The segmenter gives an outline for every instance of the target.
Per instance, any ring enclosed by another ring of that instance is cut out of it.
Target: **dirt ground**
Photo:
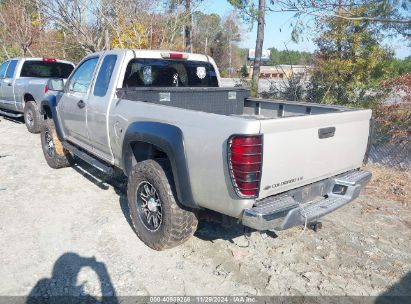
[[[41,151],[39,135],[28,134],[23,123],[0,118],[0,295],[121,295],[381,295],[411,295],[411,234],[410,173],[400,173],[375,167],[369,168],[375,172],[375,179],[359,199],[322,219],[322,229],[316,232],[298,227],[282,232],[263,235],[256,232],[246,239],[240,225],[226,219],[216,222],[203,219],[195,236],[182,246],[162,252],[152,251],[138,239],[130,226],[124,190],[93,177],[94,171],[85,165],[57,170],[48,167]]]

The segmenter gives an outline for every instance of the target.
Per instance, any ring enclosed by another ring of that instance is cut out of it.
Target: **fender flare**
[[[188,169],[184,143],[184,138],[181,129],[173,125],[158,122],[142,121],[133,123],[128,127],[125,133],[122,148],[122,166],[124,173],[128,176],[132,169],[133,165],[134,155],[132,149],[132,143],[139,142],[147,143],[157,147],[167,155],[171,165],[177,196],[180,202],[184,205],[191,208],[199,208],[194,201],[192,193]]]
[[[22,95],[21,93],[22,98],[22,102],[24,103],[26,102],[30,100],[28,100],[26,101],[25,98],[26,95],[28,95],[32,96],[31,102],[32,101],[37,104],[38,104],[37,100],[39,99],[35,98],[34,94],[30,93],[32,92],[25,91]]]
[[[60,140],[64,138],[59,119],[57,113],[57,100],[56,96],[52,95],[48,96],[40,102],[39,110],[41,115],[46,115],[51,114],[51,119],[53,119],[56,129],[57,134]],[[47,113],[46,109],[47,107],[49,108],[51,113]]]

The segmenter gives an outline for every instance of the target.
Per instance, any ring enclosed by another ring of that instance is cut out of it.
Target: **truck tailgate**
[[[263,198],[311,183],[361,166],[367,147],[371,110],[353,110],[349,111],[325,114],[289,117],[276,119],[261,120],[261,127],[260,131],[263,135],[263,156],[262,175],[259,198]]]

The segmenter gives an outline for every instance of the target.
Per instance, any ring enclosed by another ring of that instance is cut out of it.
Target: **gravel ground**
[[[243,235],[241,226],[230,220],[212,215],[203,215],[196,235],[180,247],[162,252],[152,251],[138,239],[130,226],[125,193],[119,185],[114,186],[93,177],[93,170],[84,165],[73,168],[54,170],[48,167],[43,157],[39,136],[28,133],[24,124],[0,117],[0,262],[0,295],[122,295],[380,295],[411,295],[411,203],[406,200],[387,199],[371,190],[366,191],[353,203],[322,219],[323,228],[317,232],[299,227],[276,234],[263,235],[254,232],[248,239]]]

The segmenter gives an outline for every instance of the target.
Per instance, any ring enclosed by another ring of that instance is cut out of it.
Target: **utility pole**
[[[207,54],[208,46],[208,38],[206,35],[205,40],[204,54],[208,55]]]
[[[252,81],[251,88],[251,92],[252,96],[257,97],[258,93],[258,90],[260,71],[262,53],[264,38],[265,14],[265,0],[259,0],[258,13],[257,20],[258,24],[257,25],[257,35],[255,53],[255,57],[253,67]]]
[[[230,19],[229,21],[229,38],[228,36],[229,44],[229,64],[228,73],[229,78],[231,78],[232,66],[232,34],[232,24]]]
[[[188,18],[189,18],[188,22],[185,26],[185,51],[191,53],[192,51],[192,23],[191,4],[191,0],[185,0],[185,13]]]

